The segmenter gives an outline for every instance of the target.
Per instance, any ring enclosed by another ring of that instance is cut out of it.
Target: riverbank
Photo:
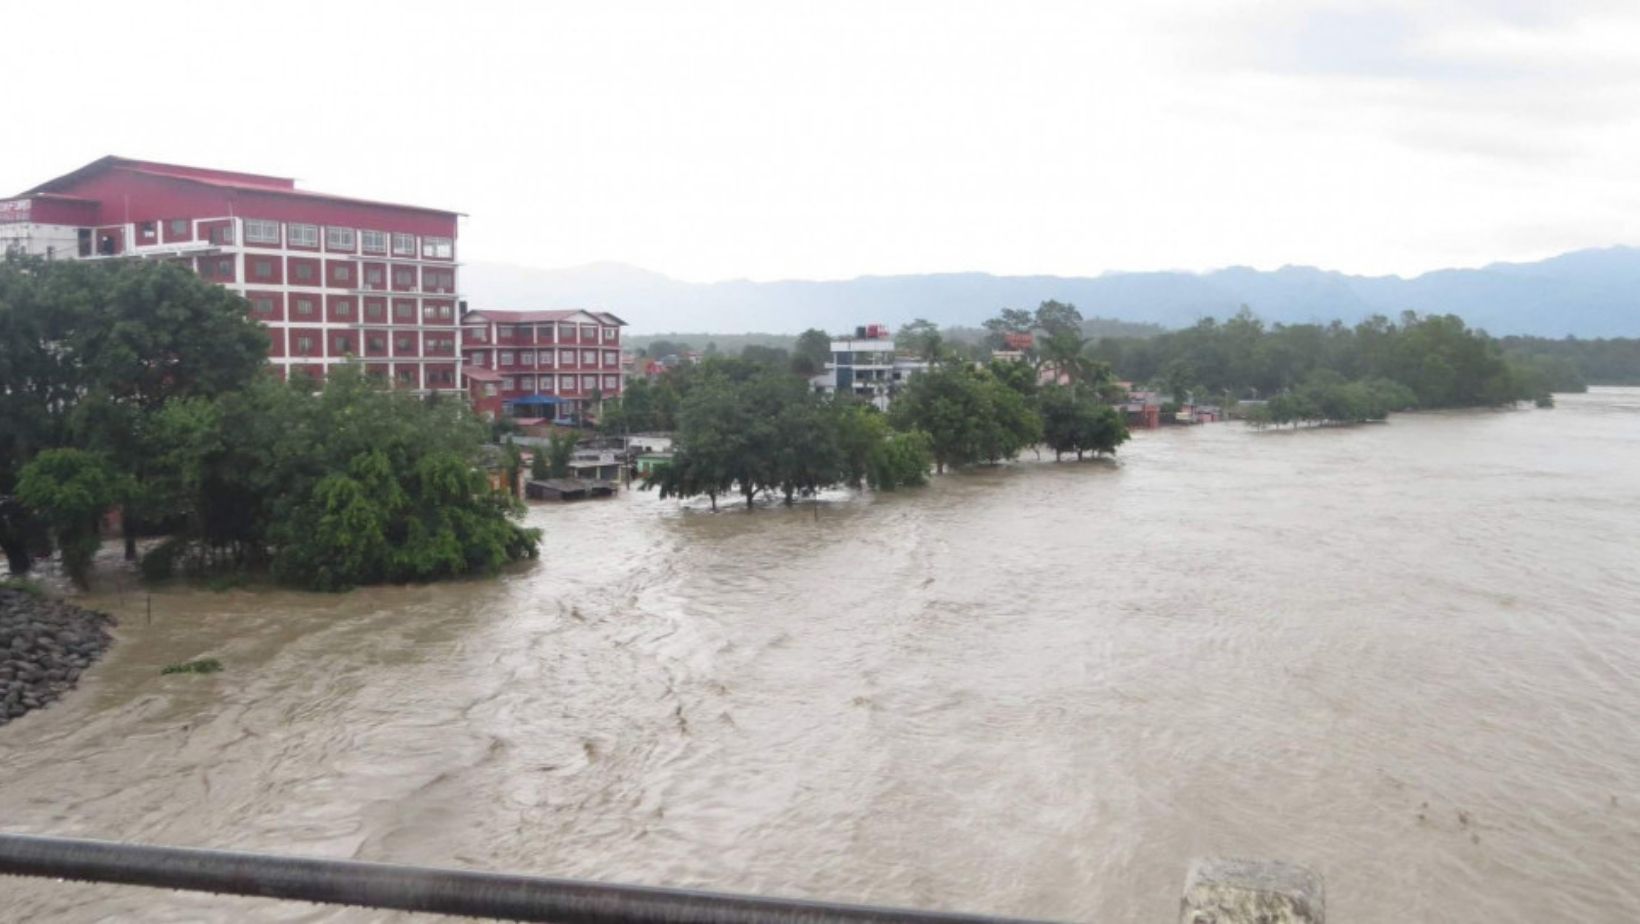
[[[109,630],[114,623],[113,617],[33,593],[10,588],[0,588],[0,725],[53,702],[75,686],[82,672],[107,650],[113,640]]]

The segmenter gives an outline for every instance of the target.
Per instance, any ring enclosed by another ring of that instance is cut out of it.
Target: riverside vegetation
[[[816,395],[801,374],[810,362],[790,363],[787,356],[753,353],[754,359],[710,357],[697,365],[679,365],[652,382],[633,381],[621,401],[607,403],[602,426],[612,431],[673,430],[678,438],[674,458],[645,479],[644,488],[658,489],[662,497],[707,497],[714,509],[720,496],[738,494],[749,508],[761,494],[779,495],[786,504],[834,485],[888,491],[924,483],[930,470],[1010,460],[1026,448],[1045,443],[1057,456],[1113,453],[1129,436],[1123,417],[1099,396],[1108,396],[1109,367],[1070,356],[1045,359],[1061,374],[1053,385],[1040,387],[1037,365],[1003,360],[981,366],[938,349],[925,351],[932,366],[904,382],[887,414],[848,395]],[[802,338],[812,347],[817,339],[811,331]]]
[[[0,264],[0,541],[13,575],[28,572],[34,559],[57,549],[67,575],[83,586],[100,542],[101,519],[113,506],[121,509],[127,559],[135,558],[139,535],[166,536],[140,563],[144,576],[156,580],[176,573],[262,573],[297,587],[334,591],[355,584],[430,580],[495,570],[507,562],[536,555],[539,533],[518,524],[523,508],[514,498],[491,490],[481,464],[489,429],[461,400],[424,399],[391,389],[349,365],[333,366],[325,383],[277,381],[266,364],[268,339],[244,300],[178,266],[160,262],[94,264],[9,258]]]

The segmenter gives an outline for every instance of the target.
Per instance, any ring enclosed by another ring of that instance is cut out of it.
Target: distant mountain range
[[[1268,322],[1355,321],[1379,312],[1392,317],[1409,308],[1424,313],[1454,313],[1496,335],[1529,334],[1557,337],[1640,336],[1640,248],[1615,247],[1576,251],[1533,263],[1498,263],[1475,269],[1437,270],[1411,278],[1355,275],[1291,265],[1270,272],[1237,266],[1210,272],[1113,272],[1094,277],[1019,276],[961,273],[858,277],[850,280],[690,283],[631,266],[606,262],[553,270],[480,262],[466,265],[462,282],[473,308],[589,308],[614,312],[629,322],[635,332],[698,331],[795,333],[812,326],[835,332],[873,321],[899,325],[921,316],[945,325],[975,325],[1006,307],[1030,308],[1047,298],[1074,303],[1085,314],[1180,328],[1206,316],[1227,317],[1244,304]]]

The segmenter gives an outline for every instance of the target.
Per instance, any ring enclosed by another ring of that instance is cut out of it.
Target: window
[[[597,363],[597,355],[596,351],[587,350],[582,352],[581,360],[583,365],[590,367],[595,367]]]
[[[567,366],[573,366],[575,362],[575,351],[571,350],[562,350],[560,353],[560,362]]]
[[[156,222],[150,221],[146,221],[139,224],[139,234],[144,239],[154,239],[157,234],[157,227]]]
[[[581,329],[582,342],[587,343],[597,343],[598,329],[595,325],[583,325]]]
[[[582,384],[585,390],[591,391],[597,388],[597,376],[589,375],[583,377]]]
[[[301,298],[295,299],[295,314],[303,316],[311,316],[314,312],[314,304],[311,299]]]
[[[453,318],[453,311],[452,306],[445,304],[439,306],[438,314],[441,319],[447,320]]]
[[[345,299],[339,299],[334,304],[334,312],[337,317],[349,317],[352,312],[351,300]]]
[[[386,253],[388,246],[387,234],[381,231],[363,230],[360,234],[361,249],[368,253]]]
[[[514,338],[515,328],[510,325],[498,325],[497,330],[498,340],[505,340]]]
[[[559,336],[561,342],[574,342],[574,338],[576,327],[572,324],[567,323],[559,325]]]
[[[261,258],[253,261],[253,274],[255,278],[264,280],[273,278],[273,262],[271,259]]]
[[[385,351],[386,343],[385,338],[379,335],[372,335],[366,341],[368,350],[374,353],[380,353]]]
[[[393,233],[392,238],[392,253],[396,255],[415,256],[415,237],[409,234]]]
[[[396,301],[394,305],[394,314],[397,319],[404,320],[414,320],[414,307],[412,302],[406,301]]]
[[[333,341],[333,355],[338,355],[351,353],[352,349],[352,344],[349,338],[342,336],[336,336]]]
[[[430,320],[434,319],[436,314],[436,310],[434,306],[429,304],[423,306],[424,319]]]
[[[549,375],[544,375],[540,377],[540,391],[547,394],[552,394],[555,390],[555,376]]]
[[[603,364],[605,368],[615,368],[618,364],[618,354],[614,351],[609,351],[605,350],[603,356]]]
[[[615,376],[610,376],[606,375],[604,378],[604,387],[606,391],[612,391],[618,388],[618,378]]]
[[[260,314],[272,314],[274,310],[272,297],[259,296],[251,299],[253,311]]]
[[[379,301],[366,300],[365,307],[365,314],[367,318],[379,320],[384,316],[384,305]]]
[[[516,382],[514,378],[509,376],[504,376],[501,380],[501,386],[503,390],[515,390],[516,386]]]
[[[280,241],[280,228],[279,223],[275,221],[252,219],[245,219],[244,224],[244,231],[246,243],[271,244],[277,245]]]
[[[521,365],[528,366],[533,366],[535,363],[535,355],[534,351],[522,351],[519,355],[519,361]]]
[[[235,274],[234,258],[228,257],[226,258],[220,258],[215,261],[213,272],[216,277],[227,279],[233,279]]]
[[[318,247],[318,229],[317,225],[292,223],[286,225],[286,233],[289,246],[296,247]]]
[[[400,369],[397,373],[397,379],[401,384],[408,385],[413,385],[415,382],[415,369]]]
[[[296,347],[295,352],[300,355],[307,355],[311,352],[312,344],[312,337],[305,335],[301,335],[296,338]]]
[[[352,277],[351,267],[347,264],[338,264],[333,266],[333,277],[336,282],[350,282]]]
[[[423,239],[422,254],[423,258],[450,259],[453,255],[453,242],[450,238],[428,237]]]
[[[314,267],[312,263],[292,263],[292,278],[299,283],[311,282],[314,277]]]
[[[350,228],[326,227],[326,243],[328,249],[349,250],[355,249],[355,231]]]
[[[383,283],[384,273],[382,268],[378,266],[367,266],[364,271],[365,288],[380,288]]]
[[[219,225],[211,228],[209,234],[209,242],[213,244],[222,245],[232,244],[234,241],[234,235],[232,225]]]
[[[395,268],[393,276],[395,285],[406,287],[412,286],[414,277],[413,270],[406,268]]]
[[[572,392],[576,390],[576,381],[575,376],[569,375],[565,375],[561,377],[560,384],[561,390],[568,392]]]
[[[499,359],[499,364],[505,366],[510,366],[514,364],[514,353],[511,351],[501,351]]]
[[[409,351],[412,347],[412,336],[401,334],[395,338],[395,348],[400,351]]]
[[[180,237],[189,234],[190,228],[188,219],[170,219],[168,222],[168,232],[171,237]]]
[[[483,343],[487,341],[487,333],[485,329],[477,327],[464,328],[464,336],[476,343]]]

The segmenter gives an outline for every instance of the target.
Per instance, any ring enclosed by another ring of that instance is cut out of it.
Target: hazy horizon
[[[0,189],[9,195],[109,154],[298,177],[307,189],[463,210],[463,260],[558,268],[613,261],[685,281],[827,279],[944,272],[1063,275],[1299,265],[1370,276],[1533,260],[1576,249],[1640,241],[1640,56],[1640,8],[1580,1],[1538,10],[1517,2],[1240,3],[1175,0],[1115,10],[1048,2],[1007,9],[974,3],[598,5],[480,3],[461,17],[433,4],[288,4],[276,18],[233,7],[87,5],[31,9],[30,35],[74,35],[73,56],[121,62],[118,74],[70,65],[55,41],[19,42],[7,52],[15,73],[41,76],[7,108],[12,137],[29,139],[0,162]]]

